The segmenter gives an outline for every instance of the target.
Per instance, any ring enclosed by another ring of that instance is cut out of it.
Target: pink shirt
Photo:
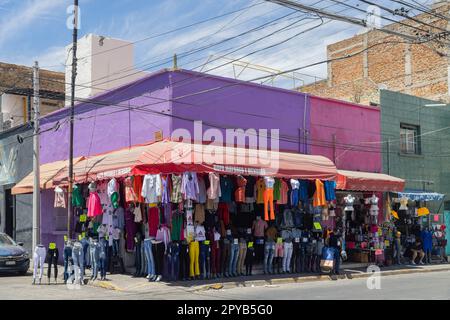
[[[265,231],[268,227],[268,225],[266,221],[262,219],[258,220],[257,220],[253,222],[254,235],[256,237],[264,237]]]
[[[287,204],[288,202],[288,189],[289,191],[288,184],[282,178],[281,180],[280,195],[280,199],[276,202],[279,204]]]
[[[218,175],[214,173],[209,173],[209,176],[210,186],[207,191],[208,200],[209,199],[215,199],[221,196],[220,179]]]
[[[94,217],[102,214],[104,212],[103,211],[99,196],[97,192],[92,192],[89,197],[88,204],[88,217]]]

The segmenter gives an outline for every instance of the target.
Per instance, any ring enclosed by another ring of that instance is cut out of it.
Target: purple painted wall
[[[316,97],[311,97],[311,130],[309,139],[311,154],[322,155],[334,161],[336,165],[339,169],[374,172],[381,172],[382,168],[382,163],[379,143],[372,143],[381,141],[381,115],[379,107],[373,107],[358,105],[341,101]],[[336,135],[336,147],[334,152],[333,135]]]
[[[85,156],[97,154],[129,146],[148,142],[154,139],[154,132],[161,130],[167,138],[170,134],[170,94],[170,89],[168,79],[168,73],[159,73],[122,87],[112,92],[91,98],[96,103],[82,103],[75,106],[74,137],[74,156]],[[41,134],[41,163],[46,163],[69,158],[69,138],[68,109],[63,109],[44,118],[41,122],[42,132],[54,126],[58,120],[61,125],[57,132],[53,130]]]
[[[213,76],[187,71],[171,73],[171,80],[173,95],[173,129],[181,128],[188,129],[193,136],[193,120],[203,120],[203,130],[214,128],[220,129],[225,138],[225,128],[240,129],[247,129],[252,128],[256,130],[263,129],[280,129],[280,149],[305,153],[304,144],[300,143],[304,125],[309,129],[309,102],[305,95],[297,92],[253,84],[222,77]]]

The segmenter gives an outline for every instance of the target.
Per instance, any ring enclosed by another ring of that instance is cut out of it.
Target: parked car
[[[4,233],[0,233],[0,273],[18,273],[22,275],[26,274],[29,268],[30,262],[30,258],[28,252],[22,247],[24,243],[17,243],[6,234]]]

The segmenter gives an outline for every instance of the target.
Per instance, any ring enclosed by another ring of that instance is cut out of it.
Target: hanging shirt
[[[263,204],[264,202],[264,198],[265,184],[264,179],[259,179],[256,184],[256,203],[259,204]]]
[[[254,232],[254,236],[257,237],[264,237],[264,233],[265,231],[268,227],[268,225],[266,221],[262,219],[254,220],[252,228]]]
[[[274,201],[276,201],[280,200],[281,194],[280,196],[281,190],[281,179],[277,178],[275,180],[273,195]]]
[[[127,203],[132,202],[138,202],[139,200],[137,195],[134,189],[134,178],[132,177],[128,177],[124,180],[125,190],[125,200]]]
[[[103,209],[101,204],[100,201],[99,194],[98,196],[97,192],[92,192],[89,197],[88,204],[88,217],[94,217],[102,214],[103,213]]]
[[[289,188],[287,182],[282,179],[280,179],[280,196],[278,201],[276,202],[279,204],[284,205],[288,203],[288,194]]]
[[[182,182],[182,177],[179,175],[172,175],[172,183],[171,202],[174,203],[178,203],[182,202],[182,194],[181,190]]]
[[[109,246],[112,246],[113,241],[112,233],[113,235],[114,224],[113,215],[115,210],[112,204],[111,203],[107,205],[106,206],[103,211],[102,223],[106,228],[106,233],[109,237],[108,242],[109,240]]]
[[[256,178],[252,176],[248,176],[244,178],[246,178],[247,182],[245,186],[245,197],[248,198],[253,198],[254,196],[256,180]]]
[[[242,176],[238,176],[237,179],[237,183],[238,187],[235,192],[235,201],[238,202],[244,202],[245,200],[245,189],[247,182],[247,180]]]
[[[102,181],[97,184],[96,192],[98,193],[98,194],[102,205],[107,205],[110,201],[107,192],[107,187],[108,183],[106,181]]]
[[[85,203],[84,199],[81,193],[80,187],[77,185],[76,184],[73,188],[72,193],[72,206],[75,207],[84,207]]]
[[[167,176],[163,177],[161,177],[161,202],[164,204],[168,204],[170,201],[170,184],[169,177]]]
[[[194,211],[195,221],[198,222],[199,224],[203,224],[205,220],[205,209],[203,204],[197,203],[195,207],[195,213]]]
[[[317,207],[322,206],[326,206],[326,203],[324,185],[319,179],[316,179],[315,181],[316,189],[315,187],[316,190],[313,196],[313,206]]]
[[[214,200],[220,197],[221,197],[221,193],[220,178],[216,173],[209,173],[209,179],[210,187],[208,188],[207,193],[208,199]]]
[[[197,225],[199,226],[195,227],[195,241],[205,241],[206,239],[206,235],[205,228],[203,226]]]
[[[137,205],[134,209],[133,212],[134,218],[134,222],[138,223],[142,222],[143,218],[142,216],[142,212],[140,206],[141,205]]]
[[[198,183],[199,189],[198,198],[198,202],[202,204],[205,204],[207,199],[206,188],[205,181],[203,176],[199,176],[201,177],[198,177]]]
[[[55,196],[54,207],[57,208],[66,208],[66,195],[63,189],[58,186],[55,189]]]
[[[221,176],[220,179],[220,185],[221,193],[220,202],[224,202],[228,203],[232,202],[233,184],[232,179],[228,176]]]
[[[125,225],[125,212],[124,208],[120,207],[116,209],[115,210],[113,216],[113,224],[114,228],[119,228],[117,229],[123,230]]]
[[[172,214],[172,222],[171,237],[172,241],[179,241],[184,240],[183,234],[182,229],[183,231],[183,222],[184,224],[183,217],[183,212],[179,212],[178,210],[174,210]]]
[[[272,189],[274,188],[275,180],[274,178],[270,177],[265,177],[264,180],[266,189]]]
[[[108,182],[107,189],[108,198],[111,198],[111,196],[119,191],[119,187],[117,182],[115,178],[113,178]]]
[[[199,188],[197,176],[195,172],[185,172],[183,175],[182,182],[182,186],[181,190],[183,195],[186,200],[193,200],[197,201],[197,196],[199,193]]]
[[[304,180],[300,180],[299,183],[299,198],[303,203],[307,202],[310,197],[309,198],[308,188],[309,184],[308,181]]]
[[[149,236],[152,237],[156,237],[157,231],[160,224],[160,218],[159,209],[156,207],[150,207],[148,211],[148,218]]]
[[[325,197],[327,201],[331,201],[336,200],[335,190],[336,186],[336,182],[334,181],[324,181],[325,195]]]
[[[158,199],[161,195],[161,178],[159,174],[153,175],[149,174],[144,176],[143,184],[142,189],[141,195],[145,198],[145,202],[148,203],[158,203]]]
[[[135,193],[138,198],[137,202],[143,203],[144,202],[144,198],[142,196],[143,177],[144,176],[134,176],[133,183]]]

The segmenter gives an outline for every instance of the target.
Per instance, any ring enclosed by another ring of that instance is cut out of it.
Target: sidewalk
[[[345,265],[339,276],[335,276],[314,274],[301,274],[289,275],[285,274],[277,275],[257,275],[249,277],[223,278],[218,279],[187,281],[167,282],[149,282],[144,278],[135,278],[130,275],[118,274],[107,275],[107,281],[89,282],[87,285],[125,292],[139,291],[142,292],[150,290],[168,290],[182,287],[187,292],[204,291],[212,289],[227,289],[239,287],[252,287],[291,283],[301,283],[315,281],[329,281],[341,279],[366,278],[374,273],[367,272],[367,268],[345,268]],[[404,265],[387,267],[381,268],[381,275],[385,276],[429,272],[450,271],[450,262],[445,264],[425,265]]]

